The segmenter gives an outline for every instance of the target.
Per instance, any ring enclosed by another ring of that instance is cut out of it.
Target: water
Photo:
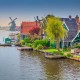
[[[0,80],[80,80],[80,62],[75,61],[67,59],[56,59],[50,60],[45,58],[43,53],[39,53],[35,51],[21,51],[17,50],[17,47],[0,47]]]
[[[10,31],[0,30],[0,44],[5,44],[5,38],[9,38],[9,35],[12,33],[16,33],[16,34],[21,32],[17,31]]]

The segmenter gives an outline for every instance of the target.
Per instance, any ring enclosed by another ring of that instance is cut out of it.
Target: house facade
[[[38,27],[36,26],[41,27],[40,24],[40,22],[37,22],[37,24],[34,20],[33,22],[22,22],[21,25],[21,29],[20,33],[21,35],[21,39],[23,39],[28,36],[30,28],[34,27],[35,26],[36,27]]]
[[[80,26],[79,19],[78,15],[74,18],[73,19],[70,15],[69,18],[61,18],[61,19],[63,22],[64,27],[67,29],[68,33],[68,37],[64,39],[61,43],[61,47],[70,47],[68,46],[72,47],[79,43],[80,43]]]

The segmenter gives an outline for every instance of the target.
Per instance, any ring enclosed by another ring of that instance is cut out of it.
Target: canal
[[[34,51],[21,51],[17,50],[17,47],[0,47],[0,80],[80,80],[80,62],[72,60],[66,59],[56,59],[50,60],[45,58],[44,55],[44,54]]]

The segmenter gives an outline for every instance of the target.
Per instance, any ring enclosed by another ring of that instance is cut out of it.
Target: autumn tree
[[[40,28],[39,26],[33,26],[35,27],[31,27],[29,30],[29,32],[31,39],[39,38],[40,34],[39,36]]]

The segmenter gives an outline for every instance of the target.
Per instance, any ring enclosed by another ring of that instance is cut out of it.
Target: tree
[[[47,18],[46,31],[47,37],[51,39],[49,40],[52,40],[56,42],[56,47],[59,51],[60,46],[59,45],[61,40],[63,40],[66,36],[67,38],[67,31],[64,29],[63,24],[63,23],[59,18],[52,15],[48,15]]]
[[[31,39],[33,39],[38,38],[40,35],[39,36],[40,28],[39,26],[33,26],[35,27],[31,27],[29,30],[29,32]]]
[[[33,26],[35,27],[31,27],[29,30],[29,33],[34,35],[35,34],[39,34],[40,27],[36,26]]]
[[[41,30],[42,28],[42,33],[44,33],[46,39],[46,30],[45,32],[47,25],[47,19],[51,17],[55,17],[54,16],[49,14],[50,15],[45,16],[47,17],[42,17],[42,25]]]

